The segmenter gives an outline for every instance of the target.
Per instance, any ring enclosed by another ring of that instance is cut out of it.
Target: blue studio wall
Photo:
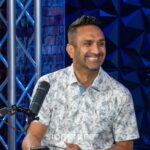
[[[95,16],[101,20],[103,25],[103,30],[105,34],[106,38],[107,52],[107,57],[103,67],[110,75],[117,79],[125,85],[131,92],[133,96],[140,135],[140,139],[135,141],[135,150],[150,150],[150,1],[148,0],[76,0],[74,1],[70,0],[66,0],[66,26],[72,22],[76,18],[84,14],[89,15]],[[71,62],[68,57],[66,60],[66,65],[69,65]]]

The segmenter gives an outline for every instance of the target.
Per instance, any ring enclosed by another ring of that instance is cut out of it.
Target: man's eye
[[[86,46],[89,46],[93,43],[90,42],[88,42],[83,44]]]
[[[98,45],[101,46],[105,46],[105,42],[99,42]]]

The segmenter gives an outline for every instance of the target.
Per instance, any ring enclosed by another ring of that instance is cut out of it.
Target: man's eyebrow
[[[106,40],[103,38],[104,39],[99,39],[98,41],[102,42]]]
[[[90,42],[94,42],[94,40],[92,39],[86,39],[81,42],[85,43]],[[105,42],[106,41],[104,37],[103,39],[100,39],[96,42]]]
[[[91,39],[86,39],[82,42],[90,42],[94,40]]]
[[[83,41],[95,41],[92,39],[86,39]],[[105,41],[105,39],[100,39],[97,41]]]

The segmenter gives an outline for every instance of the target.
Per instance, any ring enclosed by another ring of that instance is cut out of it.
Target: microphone
[[[29,107],[30,108],[26,108],[21,106],[12,105],[11,108],[7,107],[1,108],[0,111],[0,117],[2,117],[7,114],[10,113],[8,114],[12,115],[16,112],[22,112],[28,116],[27,119],[27,124],[25,125],[25,129],[29,129],[28,128],[30,124],[33,120],[38,120],[39,118],[37,116],[39,112],[45,98],[47,93],[48,93],[50,86],[50,84],[48,82],[44,81],[40,82],[39,83],[39,84],[31,101],[31,103]]]
[[[45,98],[47,93],[48,93],[50,86],[51,85],[47,82],[45,81],[41,81],[43,82],[40,82],[31,101],[31,103],[29,107],[29,109],[32,115],[29,115],[28,120],[28,125],[30,125],[30,124],[35,118],[36,115],[37,117],[39,110],[40,112],[40,109]]]
[[[48,82],[44,81],[40,82],[38,86],[34,95],[33,96],[32,101],[31,99],[31,103],[29,107],[29,108],[33,114],[34,113],[36,115],[37,115],[40,109],[45,97],[46,97],[47,92],[49,91],[50,85]]]

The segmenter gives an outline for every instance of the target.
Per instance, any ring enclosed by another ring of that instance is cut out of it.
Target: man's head
[[[78,28],[82,26],[89,25],[95,25],[99,27],[100,29],[101,27],[101,22],[99,20],[92,16],[86,16],[84,15],[74,21],[69,27],[68,30],[68,43],[73,44],[75,44],[75,36],[77,29]]]
[[[82,16],[79,18],[70,25],[68,31],[68,38],[67,51],[70,57],[72,58],[74,67],[75,69],[89,71],[98,71],[100,66],[101,66],[105,58],[106,51],[105,48],[105,39],[102,31],[100,27],[100,21],[98,21],[95,17],[87,16]]]

